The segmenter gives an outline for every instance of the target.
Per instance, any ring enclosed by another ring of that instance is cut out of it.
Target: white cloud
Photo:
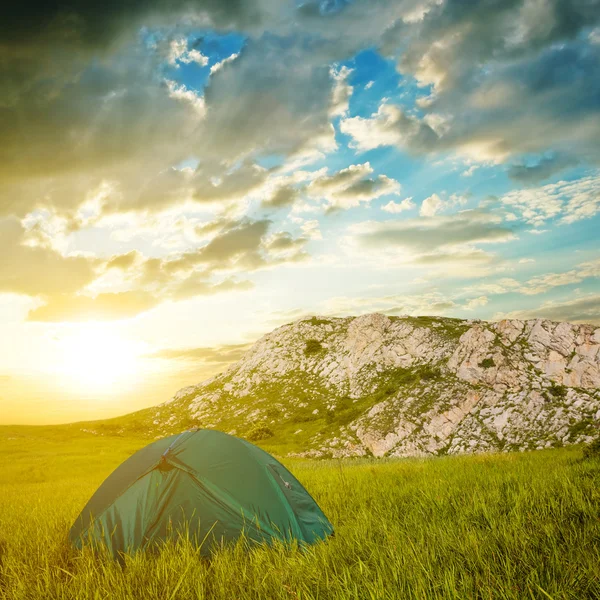
[[[206,56],[196,49],[188,50],[188,43],[186,38],[181,37],[175,39],[170,42],[167,59],[170,64],[177,67],[177,63],[180,62],[188,64],[193,62],[203,67],[207,65],[209,60]]]
[[[546,292],[554,287],[578,283],[588,278],[600,278],[600,259],[579,263],[575,269],[560,273],[549,273],[531,278],[519,290],[528,295],[534,295]]]
[[[464,306],[464,310],[473,310],[476,308],[484,306],[488,304],[488,298],[485,296],[479,296],[479,297],[468,300]]]
[[[546,222],[556,218],[560,224],[569,224],[584,219],[592,217],[600,211],[600,173],[598,173],[572,181],[561,181],[535,188],[523,189],[516,189],[502,196],[499,200],[513,210],[520,212],[522,218],[537,230]],[[540,231],[531,231],[535,234]]]
[[[431,217],[438,213],[444,206],[444,203],[438,195],[434,193],[423,201],[421,205],[420,211],[420,215],[424,217]]]
[[[234,53],[229,56],[211,66],[210,71],[210,75],[213,75],[221,69],[222,69],[225,64],[231,63],[237,59],[240,53]]]
[[[390,201],[386,204],[381,207],[381,211],[382,210],[389,213],[396,214],[400,213],[404,211],[412,209],[416,206],[411,197],[408,197],[399,202]]]
[[[353,91],[353,87],[348,83],[348,79],[353,70],[345,66],[338,68],[331,68],[330,75],[334,81],[330,111],[330,116],[332,117],[345,115],[348,111],[349,107],[349,101]]]
[[[206,113],[205,101],[203,97],[196,94],[193,90],[189,89],[183,84],[178,84],[172,80],[166,80],[166,82],[169,92],[170,97],[180,101],[188,103],[194,110],[198,117],[203,118]]]
[[[205,66],[209,63],[209,59],[199,51],[194,49],[187,53],[186,57],[182,59],[182,62],[187,63],[193,62],[201,66]]]
[[[319,222],[316,220],[309,220],[301,224],[301,230],[304,236],[309,239],[316,240],[323,240],[322,234],[319,227]]]
[[[479,165],[477,165],[473,164],[461,173],[461,176],[465,177],[469,177],[473,176],[474,173],[477,168],[479,168]]]
[[[420,210],[420,215],[424,217],[431,217],[443,210],[448,208],[465,205],[468,199],[464,196],[456,193],[451,194],[449,198],[443,200],[438,195],[434,193],[423,201]]]

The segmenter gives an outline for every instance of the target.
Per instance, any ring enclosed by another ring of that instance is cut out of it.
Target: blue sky
[[[373,312],[489,319],[537,317],[600,324],[600,7],[597,2],[533,1],[465,3],[454,0],[235,3],[199,1],[165,5],[153,1],[107,11],[95,2],[58,3],[44,13],[15,15],[3,26],[10,63],[1,76],[0,251],[0,336],[0,397],[10,421],[61,420],[115,414],[164,400],[178,388],[222,369],[238,350],[275,326],[311,314],[346,316]],[[61,28],[67,16],[74,25],[68,36]]]

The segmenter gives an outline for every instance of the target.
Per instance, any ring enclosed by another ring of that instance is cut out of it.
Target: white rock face
[[[352,318],[306,318],[278,328],[258,340],[239,362],[229,367],[226,372],[199,385],[185,388],[159,408],[164,421],[169,411],[182,413],[206,426],[244,431],[251,424],[268,424],[275,430],[286,423],[308,423],[290,431],[306,446],[300,454],[307,456],[393,455],[404,456],[511,449],[538,448],[588,440],[600,418],[600,328],[541,320],[463,321],[438,317],[388,317],[379,313]]]

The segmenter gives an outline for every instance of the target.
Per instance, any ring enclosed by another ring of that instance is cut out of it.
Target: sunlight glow
[[[119,387],[133,382],[140,373],[140,359],[141,349],[139,345],[101,324],[91,324],[79,325],[76,330],[68,333],[58,341],[57,371],[68,386],[96,393],[108,393],[117,391]]]

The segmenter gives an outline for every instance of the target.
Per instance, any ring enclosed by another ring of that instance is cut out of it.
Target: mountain
[[[184,388],[165,404],[133,414],[120,427],[134,426],[150,435],[162,435],[192,427],[216,428],[254,440],[277,454],[314,457],[439,455],[481,451],[533,449],[589,441],[595,435],[600,418],[600,327],[542,320],[506,320],[491,322],[434,317],[390,316],[371,314],[353,318],[305,318],[278,328],[258,340],[244,356],[223,373],[200,384]]]

